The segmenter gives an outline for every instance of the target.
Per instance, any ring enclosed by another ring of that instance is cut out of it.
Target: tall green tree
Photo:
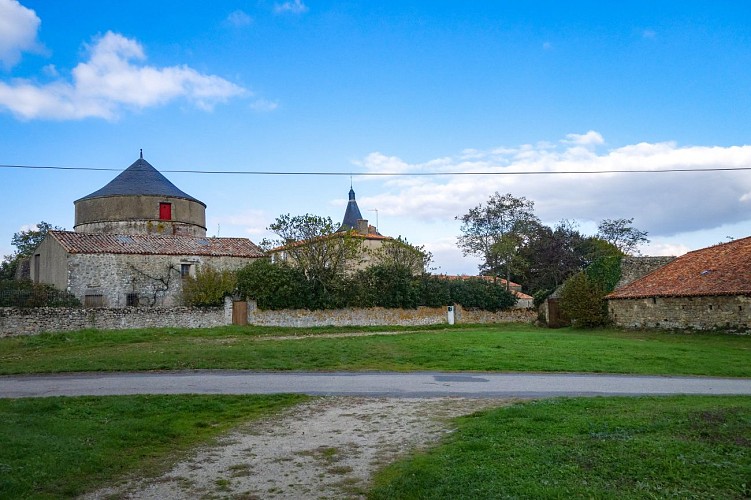
[[[638,254],[638,246],[650,241],[647,237],[647,232],[636,229],[632,225],[634,218],[621,218],[619,219],[604,219],[599,223],[597,237],[615,246],[626,255],[633,255]]]
[[[574,222],[566,220],[562,220],[553,228],[541,224],[537,225],[531,233],[528,244],[520,250],[520,255],[526,265],[518,275],[513,275],[513,280],[521,284],[531,294],[543,291],[551,292],[565,281],[568,277],[582,269],[587,264],[586,255],[587,249],[585,245],[587,238],[578,231]]]
[[[486,201],[471,209],[465,215],[455,217],[461,221],[461,235],[457,238],[458,245],[465,256],[472,255],[482,259],[479,269],[483,275],[503,275],[510,282],[514,260],[519,257],[519,251],[529,240],[531,233],[541,223],[534,213],[534,202],[522,197],[517,198],[510,194],[501,195],[497,192]]]
[[[406,238],[399,237],[395,239],[383,240],[382,244],[377,249],[373,250],[372,261],[379,265],[401,269],[405,269],[413,275],[421,274],[429,271],[430,269],[433,257],[431,252],[427,251],[424,246],[419,246],[411,245]]]
[[[309,214],[293,216],[289,214],[279,216],[267,229],[279,236],[276,240],[262,242],[262,246],[267,250],[274,249],[274,253],[279,256],[283,255],[286,262],[302,271],[306,278],[325,289],[335,284],[336,280],[344,276],[348,268],[355,268],[363,258],[362,239],[357,236],[354,231],[336,233],[337,227],[330,217],[323,217]]]

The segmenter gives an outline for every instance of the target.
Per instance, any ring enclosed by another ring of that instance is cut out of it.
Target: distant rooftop
[[[81,198],[75,202],[89,199],[114,196],[135,196],[142,195],[161,196],[185,199],[199,203],[205,207],[204,203],[180,190],[143,158],[142,152],[140,158],[101,189]]]
[[[356,229],[358,225],[357,222],[363,219],[355,198],[355,193],[352,187],[349,192],[349,199],[343,221],[337,232],[346,231]]]

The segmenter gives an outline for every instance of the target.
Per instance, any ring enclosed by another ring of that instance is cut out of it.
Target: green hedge
[[[438,307],[451,304],[460,304],[463,308],[496,311],[511,308],[516,302],[516,297],[501,285],[481,279],[449,280],[443,277],[426,274],[415,276],[407,268],[399,266],[375,265],[359,271],[350,277],[333,277],[324,282],[314,279],[309,279],[298,269],[285,264],[273,264],[266,259],[253,262],[237,273],[237,285],[239,293],[245,297],[256,300],[259,308],[275,310],[288,309],[329,309],[351,307],[376,307],[412,309],[419,306]]]

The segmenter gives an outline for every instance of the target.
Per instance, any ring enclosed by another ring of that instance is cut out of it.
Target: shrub
[[[352,297],[359,300],[353,304],[362,307],[369,307],[373,306],[389,308],[415,308],[421,305],[420,296],[420,280],[413,276],[411,269],[401,266],[384,264],[372,266],[358,272],[351,281],[350,288],[359,292]]]
[[[273,310],[286,309],[307,308],[311,303],[312,288],[303,273],[298,269],[283,263],[273,264],[267,259],[259,259],[246,266],[237,272],[237,289],[240,294],[247,298],[255,300],[260,308]]]
[[[515,305],[517,299],[504,285],[479,278],[449,281],[450,302],[458,304],[465,308],[470,308],[485,310],[494,312],[500,310],[507,309]]]
[[[574,327],[593,327],[605,325],[608,320],[607,305],[603,298],[607,292],[599,282],[589,276],[586,272],[582,271],[569,278],[564,284],[561,291],[560,304],[562,308]]]
[[[237,290],[244,297],[255,300],[261,309],[326,309],[356,307],[415,308],[419,306],[438,307],[451,304],[459,304],[464,307],[496,311],[513,307],[517,298],[500,284],[480,279],[451,281],[441,277],[424,274],[416,277],[408,267],[386,264],[375,265],[359,271],[350,277],[329,276],[325,279],[309,278],[300,270],[285,263],[271,263],[267,258],[252,263],[237,272]]]
[[[224,297],[234,293],[236,286],[236,276],[234,272],[227,270],[220,271],[206,264],[197,270],[195,277],[187,277],[183,282],[182,295],[183,293],[183,301],[186,305],[204,307],[219,306],[223,304]]]
[[[0,281],[0,307],[81,307],[80,301],[69,292],[57,289],[53,286],[48,284],[34,283],[27,280],[20,281],[10,280]]]
[[[454,303],[451,298],[450,282],[446,279],[439,276],[424,274],[421,279],[420,284],[421,304],[428,307],[439,307]]]

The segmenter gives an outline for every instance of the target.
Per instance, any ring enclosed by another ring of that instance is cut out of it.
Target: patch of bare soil
[[[483,409],[504,405],[509,401],[485,399],[445,398],[427,399],[330,397],[316,399],[297,406],[277,416],[236,429],[211,447],[202,448],[161,477],[128,481],[115,487],[100,490],[84,497],[88,499],[122,498],[127,499],[186,499],[190,498],[283,499],[351,499],[364,498],[372,475],[377,469],[413,451],[432,446],[446,433],[452,431],[449,419]]]

